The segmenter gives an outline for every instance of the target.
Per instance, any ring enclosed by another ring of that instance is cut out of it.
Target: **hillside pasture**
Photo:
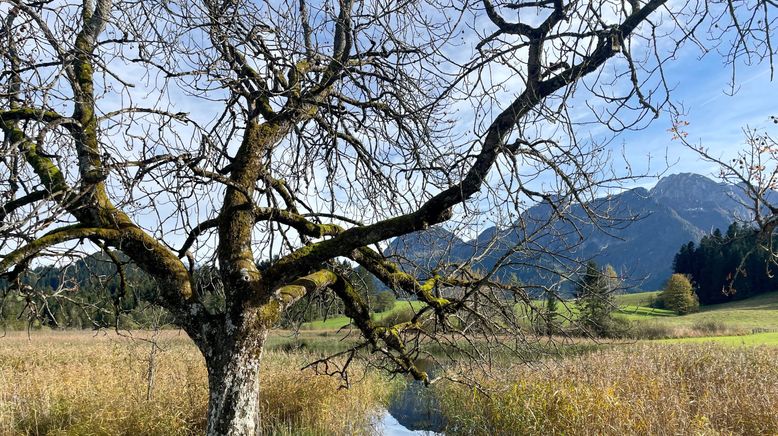
[[[696,337],[713,336],[736,336],[755,333],[773,332],[778,331],[778,292],[770,292],[739,301],[701,307],[699,312],[680,316],[670,311],[641,305],[640,301],[650,302],[656,293],[645,293],[621,296],[617,301],[621,303],[618,315],[630,321],[636,333],[649,334],[651,339],[672,338],[688,336]]]
[[[699,312],[680,316],[669,310],[651,307],[660,291],[616,295],[615,300],[617,308],[616,317],[629,321],[630,325],[626,332],[627,336],[636,339],[659,339],[689,337],[728,336],[740,336],[753,333],[778,332],[778,292],[765,293],[748,299],[722,304],[701,307]],[[350,318],[341,315],[322,320],[304,323],[300,330],[319,332],[346,329],[350,328]],[[391,310],[374,314],[373,319],[380,322],[410,310],[418,310],[424,304],[417,301],[398,300]],[[578,311],[575,300],[563,300],[558,303],[558,321],[567,326],[577,317]],[[531,328],[530,315],[525,303],[519,303],[515,306],[518,316],[527,318],[527,327]],[[538,308],[544,307],[544,300],[533,300],[532,305]]]

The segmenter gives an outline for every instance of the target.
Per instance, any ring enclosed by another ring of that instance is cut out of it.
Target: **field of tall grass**
[[[452,384],[443,384],[435,389],[449,423],[447,434],[511,434],[542,435],[561,434],[584,435],[619,435],[778,434],[778,349],[762,347],[730,347],[686,344],[682,345],[644,345],[620,346],[577,357],[545,362],[534,367],[522,365],[504,369],[482,377],[483,391]]]
[[[33,332],[30,337],[18,331],[0,339],[0,435],[191,435],[204,433],[207,402],[207,375],[201,356],[188,338],[173,331],[165,331],[158,341],[160,348],[153,357],[154,375],[149,379],[151,344],[142,340],[123,338],[113,333],[91,334],[87,332]],[[309,356],[304,352],[269,351],[263,363],[262,379],[263,419],[265,434],[372,434],[376,415],[381,412],[392,385],[375,373],[355,378],[350,390],[339,390],[340,380],[299,370]]]
[[[479,377],[483,391],[444,381],[435,385],[431,393],[439,399],[448,425],[446,434],[609,435],[636,434],[778,434],[778,348],[696,344],[619,343],[560,358],[549,358],[532,365],[505,365]],[[207,403],[206,373],[201,357],[187,336],[166,330],[160,334],[156,353],[148,341],[120,337],[113,333],[55,332],[11,333],[0,340],[0,435],[179,435],[202,434]],[[324,435],[376,434],[377,419],[400,383],[375,372],[357,370],[350,390],[339,389],[340,380],[299,370],[325,341],[338,342],[331,336],[304,337],[311,345],[287,352],[289,340],[281,335],[266,356],[262,373],[263,422],[265,434]],[[150,378],[149,367],[156,369]]]

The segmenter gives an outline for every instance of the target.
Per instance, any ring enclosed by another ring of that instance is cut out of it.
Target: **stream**
[[[403,389],[392,398],[387,409],[377,423],[376,429],[378,433],[387,436],[422,435],[442,435],[446,425],[446,421],[440,409],[438,402],[432,394],[431,390],[425,387],[420,381],[409,380]],[[426,366],[425,370],[432,376],[436,370],[429,365],[425,365],[426,362],[417,362],[417,366]]]

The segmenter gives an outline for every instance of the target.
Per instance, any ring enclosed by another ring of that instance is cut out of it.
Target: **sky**
[[[736,72],[736,89],[732,95],[732,68],[724,63],[723,57],[714,51],[702,57],[699,49],[687,43],[677,57],[665,63],[665,75],[668,83],[673,89],[671,99],[676,106],[684,108],[689,142],[703,144],[711,149],[711,155],[727,157],[743,147],[743,128],[775,129],[768,117],[778,115],[774,102],[778,101],[777,79],[771,79],[770,65],[767,61],[753,65],[738,65]],[[623,148],[634,173],[660,175],[684,172],[693,172],[708,176],[717,174],[717,167],[703,161],[693,152],[672,139],[670,114],[665,111],[644,130],[621,133],[609,144],[617,155]],[[202,105],[200,100],[188,98],[171,88],[172,107],[176,110],[187,112],[194,118],[206,123],[214,117],[215,111],[208,105]],[[454,47],[467,57],[472,45],[480,41],[477,32],[467,31],[465,46]],[[459,116],[462,130],[472,129],[473,113],[467,113],[468,101],[462,101],[466,109]],[[625,183],[625,187],[639,186],[650,187],[656,183],[656,176]],[[491,29],[493,25],[480,15],[473,28]],[[511,97],[522,88],[519,80],[516,87],[507,89],[504,97]],[[588,130],[578,130],[581,137],[590,134]],[[593,135],[601,127],[591,126]],[[141,91],[134,98],[144,100]],[[499,96],[494,101],[506,100]]]
[[[734,153],[743,146],[743,128],[773,128],[768,116],[777,114],[773,103],[778,100],[778,88],[770,76],[770,65],[766,62],[755,65],[737,65],[735,93],[731,95],[732,68],[724,63],[722,57],[714,51],[701,58],[700,50],[689,44],[679,52],[677,58],[665,63],[665,77],[672,90],[671,99],[675,107],[683,107],[686,114],[683,119],[688,122],[688,140],[693,143],[701,143],[710,149],[712,155],[725,157]],[[633,173],[654,175],[625,182],[618,190],[640,186],[649,188],[657,182],[658,176],[683,172],[692,172],[713,177],[717,172],[717,167],[703,161],[693,152],[679,142],[672,140],[670,113],[664,112],[646,128],[618,135],[610,144],[617,156],[623,149]],[[193,116],[205,120],[214,116],[213,108],[196,99],[186,98],[182,95],[172,95],[175,109],[188,112]],[[484,116],[487,125],[493,116],[473,113],[472,101],[465,100],[459,103],[465,106],[458,116],[462,129],[473,129],[473,117]],[[515,77],[516,84],[505,78],[508,84],[503,95],[494,96],[495,107],[515,97],[522,87],[521,78]],[[467,57],[472,48],[480,39],[477,32],[467,32],[461,46],[453,47]],[[581,136],[596,135],[604,128],[594,125],[578,131]],[[489,29],[493,27],[483,16],[474,24],[473,29]],[[483,209],[489,209],[489,201],[480,203]],[[501,73],[496,73],[493,79],[499,82]],[[201,215],[209,215],[209,209],[202,209]],[[581,103],[579,110],[588,111]],[[608,63],[620,61],[615,58]]]
[[[778,130],[768,118],[772,115],[778,115],[774,104],[778,99],[778,87],[771,75],[769,62],[764,62],[754,65],[738,65],[736,72],[736,92],[731,96],[732,68],[723,62],[722,56],[714,52],[701,58],[699,50],[690,45],[682,50],[675,59],[667,63],[665,73],[669,85],[674,88],[671,99],[675,105],[684,108],[689,142],[702,144],[710,149],[712,155],[726,157],[732,155],[742,147],[744,139],[743,129],[747,127],[772,131]],[[717,167],[703,161],[692,151],[672,139],[670,114],[665,111],[644,130],[620,134],[609,144],[617,155],[623,148],[634,173],[661,175],[684,172],[692,172],[710,176],[717,174]],[[174,88],[166,89],[172,111],[188,112],[194,118],[206,123],[221,111],[197,98],[188,98]],[[148,90],[149,80],[140,67],[127,65],[117,70],[138,84],[129,95],[141,106],[155,103],[156,94]],[[474,39],[452,48],[469,57],[471,46],[480,41],[477,30],[488,33],[494,26],[481,16],[465,36]],[[156,201],[156,209],[146,208],[150,216],[144,216],[144,208],[140,207],[138,221],[154,223],[156,219],[151,212],[174,210],[177,205]],[[104,111],[123,104],[128,95],[108,94],[101,102]],[[622,188],[651,187],[656,183],[658,177],[647,177],[627,182]],[[211,215],[212,209],[193,209],[193,223]],[[462,113],[461,118],[462,129],[473,128],[473,114]],[[597,135],[598,126],[591,126],[578,132],[584,136],[590,133]],[[508,86],[504,96],[514,95],[522,88]],[[494,102],[511,101],[495,96]],[[471,101],[462,101],[463,105],[472,107]],[[494,114],[488,114],[486,122],[490,121]],[[183,236],[178,232],[172,238]]]
[[[689,124],[685,129],[690,143],[701,144],[710,149],[712,155],[718,157],[729,157],[744,146],[744,127],[775,133],[777,129],[768,117],[778,114],[775,104],[778,100],[778,77],[771,79],[770,65],[766,62],[755,66],[739,66],[736,71],[737,86],[733,95],[731,86],[732,68],[724,64],[714,53],[701,59],[691,53],[672,62],[668,70],[669,82],[676,85],[672,95],[673,102],[684,107],[686,114],[684,118]],[[648,160],[651,155],[652,171],[661,171],[667,162],[666,174],[692,172],[714,177],[718,171],[717,166],[699,159],[698,155],[672,138],[672,133],[666,131],[673,125],[669,113],[664,113],[645,130],[621,134],[614,143],[619,146],[624,146],[636,171],[648,168]],[[656,178],[637,181],[639,186],[651,186],[656,183]]]

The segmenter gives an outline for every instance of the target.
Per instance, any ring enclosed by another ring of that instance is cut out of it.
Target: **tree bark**
[[[236,335],[237,339],[228,340],[202,350],[205,356],[209,377],[209,394],[207,436],[252,436],[260,434],[260,404],[259,395],[260,391],[259,374],[264,344],[268,330],[261,328]]]

